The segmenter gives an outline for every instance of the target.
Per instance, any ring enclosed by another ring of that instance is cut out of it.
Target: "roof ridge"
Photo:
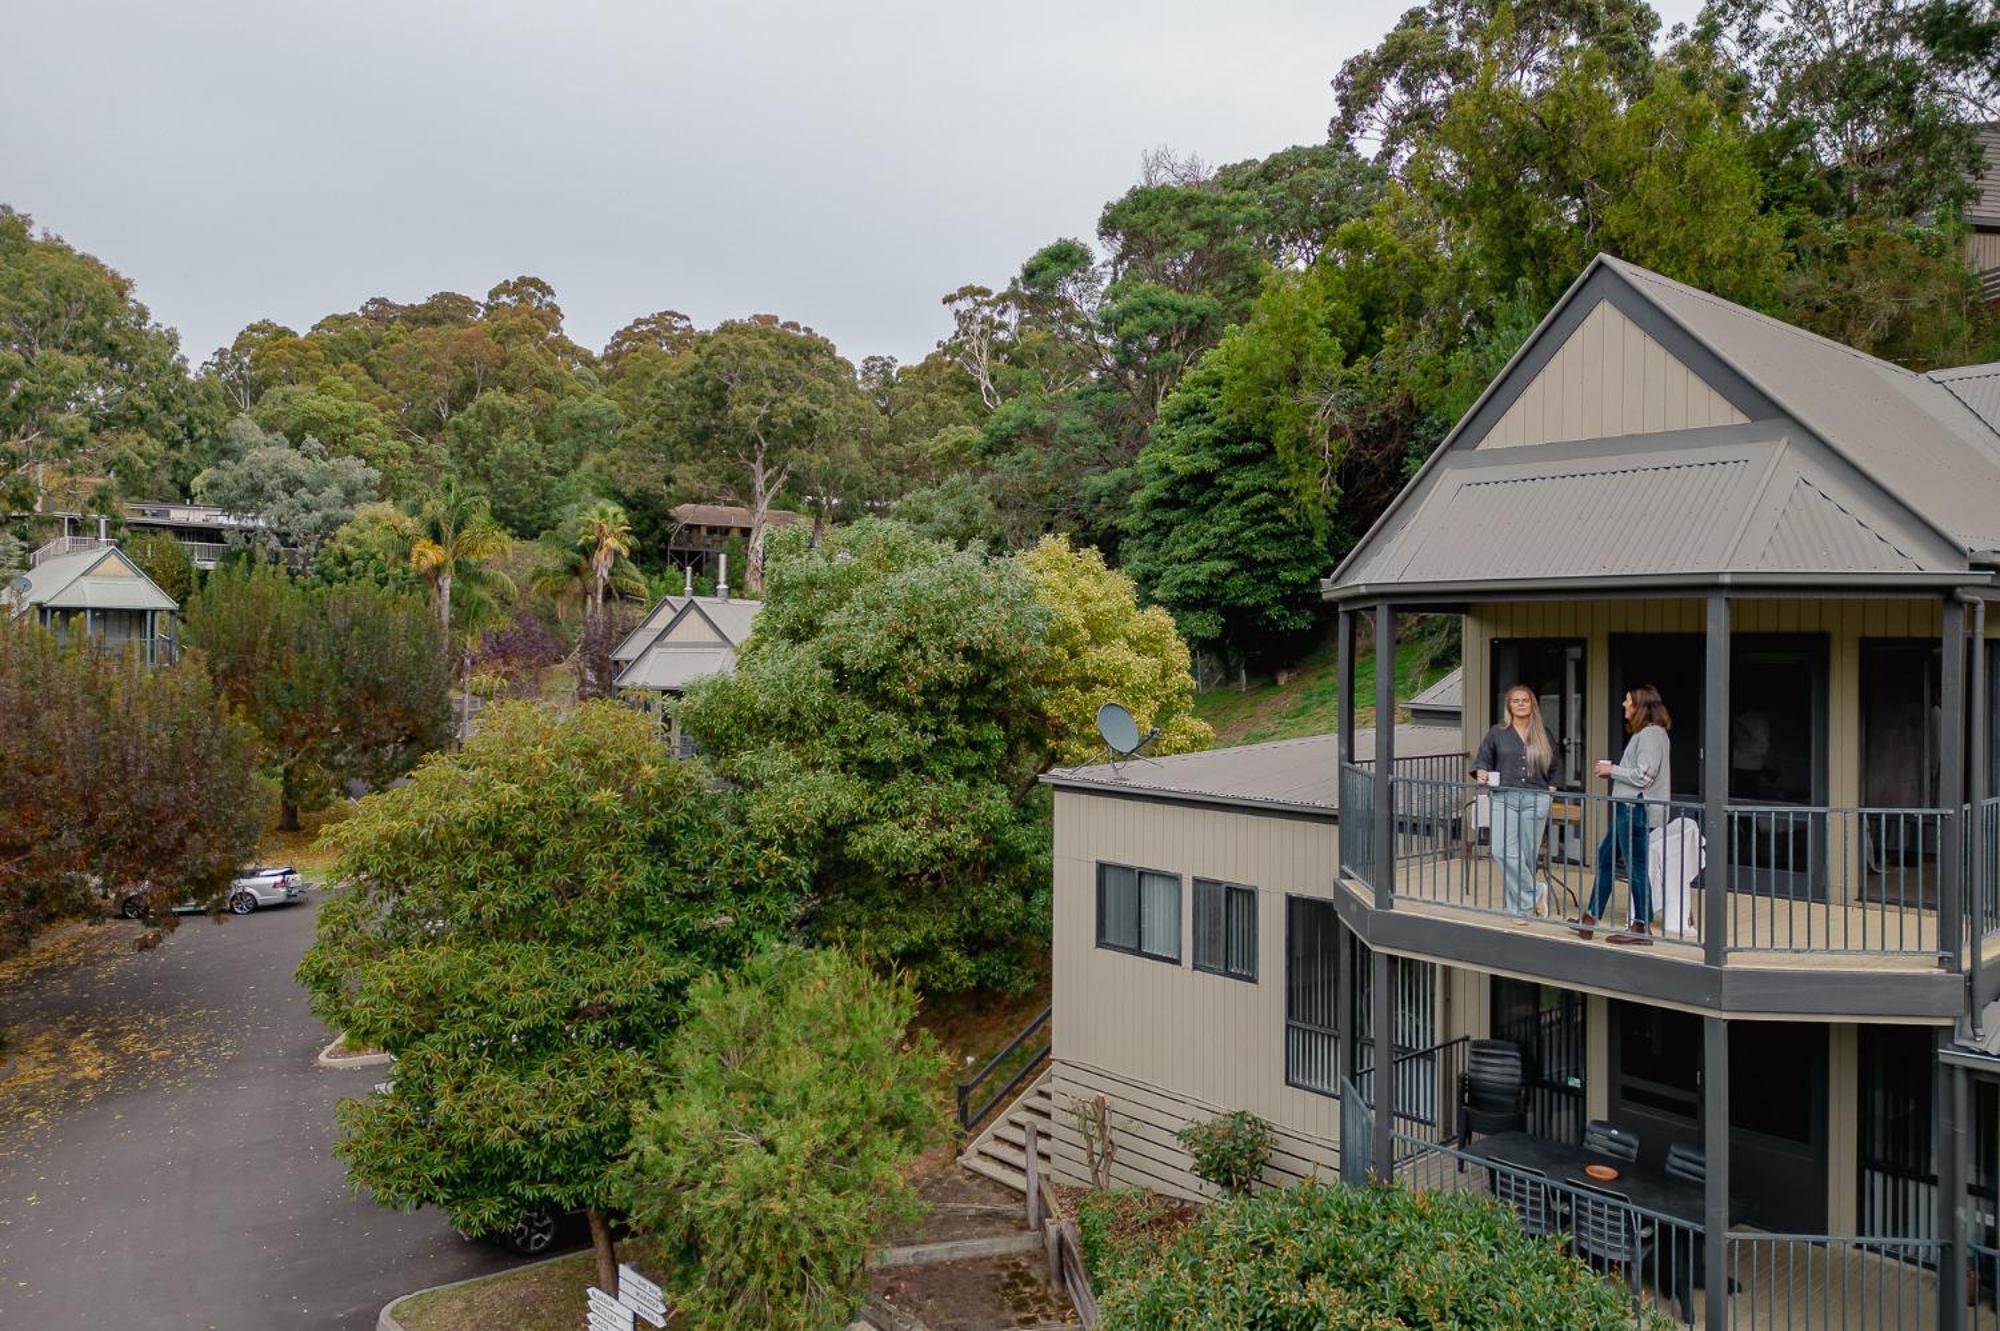
[[[1909,379],[1921,379],[1925,376],[1791,323],[1613,256],[1605,255],[1607,259],[1628,275],[1672,288],[1678,292],[1728,312],[1744,316],[1806,342],[1819,345],[1874,367],[1888,370]]]

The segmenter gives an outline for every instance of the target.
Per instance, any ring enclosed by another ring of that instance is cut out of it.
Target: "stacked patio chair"
[[[1607,1120],[1592,1120],[1587,1124],[1582,1145],[1585,1151],[1624,1163],[1636,1162],[1640,1147],[1638,1135]]]
[[[1467,1071],[1460,1077],[1461,1145],[1468,1143],[1474,1131],[1484,1134],[1523,1130],[1526,1123],[1526,1092],[1521,1049],[1515,1042],[1489,1039],[1473,1039],[1467,1056]]]
[[[1703,1148],[1674,1142],[1669,1148],[1664,1167],[1668,1175],[1699,1185],[1706,1185],[1705,1153]]]

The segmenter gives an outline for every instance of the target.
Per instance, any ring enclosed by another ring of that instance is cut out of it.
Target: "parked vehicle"
[[[304,898],[306,885],[292,866],[251,868],[233,880],[224,902],[228,910],[235,915],[248,915],[260,908],[295,903]],[[145,913],[145,893],[134,892],[122,897],[119,904],[119,913],[127,919],[141,918]],[[183,901],[170,908],[178,913],[204,910],[200,903]]]

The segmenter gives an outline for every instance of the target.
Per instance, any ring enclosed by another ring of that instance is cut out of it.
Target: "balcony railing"
[[[1690,801],[1643,802],[1644,832],[1634,830],[1630,801],[1576,792],[1541,793],[1491,788],[1458,777],[1406,772],[1400,760],[1391,782],[1392,833],[1387,866],[1380,864],[1374,772],[1360,763],[1341,769],[1342,865],[1348,876],[1374,889],[1386,873],[1394,902],[1509,918],[1530,902],[1551,916],[1576,916],[1592,902],[1601,857],[1614,846],[1613,892],[1597,913],[1606,928],[1622,928],[1631,915],[1630,864],[1645,856],[1651,915],[1662,943],[1700,946],[1708,926],[1707,891],[1726,884],[1723,944],[1728,953],[1892,956],[1933,963],[1964,958],[1975,943],[2000,928],[2000,797],[1975,810],[1735,804],[1725,810],[1726,839],[1710,836],[1706,806]],[[1952,938],[1946,849],[1955,837],[1969,851],[1973,817],[1983,819],[1982,863],[1965,853],[1965,927]],[[1517,882],[1515,899],[1508,898],[1502,864],[1524,842],[1535,867],[1532,884]],[[1445,771],[1439,759],[1409,760]],[[1608,836],[1623,817],[1618,839]]]

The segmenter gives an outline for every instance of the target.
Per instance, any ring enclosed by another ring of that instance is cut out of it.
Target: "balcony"
[[[1724,838],[1708,836],[1709,812],[1703,805],[1678,801],[1649,805],[1648,858],[1656,929],[1650,946],[1611,948],[1644,969],[1664,963],[1759,970],[1943,976],[1989,968],[2000,953],[2000,898],[1993,851],[2000,834],[2000,797],[1957,809],[1730,804],[1724,811]],[[1341,777],[1342,866],[1352,900],[1372,910],[1475,927],[1495,934],[1598,951],[1630,916],[1630,887],[1622,864],[1593,942],[1563,924],[1589,904],[1615,803],[1603,795],[1563,792],[1548,798],[1543,816],[1513,814],[1497,792],[1462,779],[1464,758],[1398,760],[1390,782],[1388,863],[1378,864],[1377,786],[1371,764],[1344,764]],[[1529,840],[1547,914],[1524,921],[1508,904],[1495,837],[1503,848],[1512,834]],[[1974,816],[1979,820],[1980,860],[1970,853]],[[1709,893],[1724,891],[1718,910]]]

